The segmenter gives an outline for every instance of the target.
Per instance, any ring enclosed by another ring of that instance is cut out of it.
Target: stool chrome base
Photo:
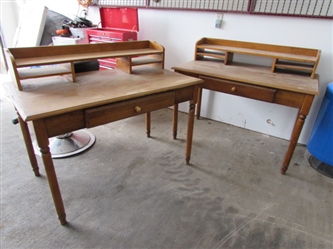
[[[52,158],[62,158],[74,155],[82,152],[88,149],[94,144],[95,140],[95,136],[91,132],[86,129],[80,130],[54,137],[49,139],[49,146]],[[33,144],[34,146],[35,154],[40,156],[41,154],[37,144],[35,140]]]

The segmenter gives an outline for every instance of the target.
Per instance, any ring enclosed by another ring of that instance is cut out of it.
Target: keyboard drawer
[[[205,81],[202,85],[203,88],[216,91],[234,95],[263,101],[268,102],[273,102],[274,100],[275,94],[277,90],[275,89],[268,88],[249,84],[245,84],[232,81],[225,80],[209,77],[203,76],[199,77]]]
[[[175,103],[175,92],[171,91],[138,98],[123,101],[94,108],[90,108],[85,110],[85,119],[86,127],[88,128],[100,125],[130,117],[142,114],[171,106]]]

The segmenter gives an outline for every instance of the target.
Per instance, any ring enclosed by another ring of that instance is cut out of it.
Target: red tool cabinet
[[[87,32],[89,43],[115,42],[128,41],[132,41],[137,40],[137,32],[139,31],[138,20],[138,14],[137,9],[131,8],[106,8],[102,7],[104,8],[100,8],[100,13],[102,28],[91,29],[87,30]],[[111,69],[116,67],[116,59],[99,59],[100,69]]]

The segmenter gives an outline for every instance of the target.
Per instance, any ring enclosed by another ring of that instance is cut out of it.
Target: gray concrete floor
[[[152,139],[145,138],[144,115],[89,129],[96,135],[96,142],[92,148],[79,155],[54,161],[69,223],[66,227],[58,222],[40,157],[38,159],[42,176],[35,177],[30,167],[19,126],[11,124],[11,120],[16,115],[11,103],[1,96],[1,248],[51,248],[250,248],[333,248],[332,200],[333,180],[315,171],[308,163],[305,146],[298,145],[286,176],[279,173],[281,164],[288,145],[287,141],[209,120],[195,120],[195,126],[191,164],[187,166],[184,161],[187,114],[179,113],[179,140],[173,140],[171,134],[171,110],[165,109],[152,113]]]

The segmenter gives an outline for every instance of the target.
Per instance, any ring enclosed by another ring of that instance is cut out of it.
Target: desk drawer
[[[77,130],[85,128],[84,113],[80,110],[81,111],[76,111],[58,115],[50,117],[44,119],[48,132],[48,136],[51,137],[71,132]]]
[[[276,89],[274,89],[247,84],[241,83],[225,80],[209,77],[203,76],[199,77],[204,80],[202,87],[206,89],[217,91],[229,94],[245,97],[258,100],[269,102],[273,102],[276,91]]]
[[[85,119],[86,127],[88,128],[100,125],[130,117],[142,114],[163,108],[165,108],[173,105],[175,101],[175,91],[163,93],[153,95],[124,101],[112,104],[102,106],[85,110]]]

